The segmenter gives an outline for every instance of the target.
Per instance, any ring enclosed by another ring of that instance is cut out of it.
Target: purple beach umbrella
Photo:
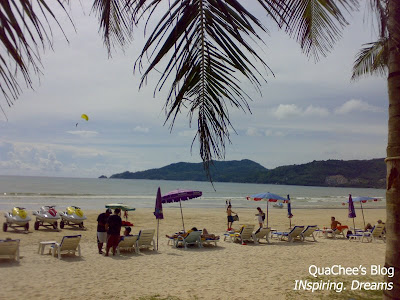
[[[348,210],[349,214],[348,212],[348,217],[353,219],[353,225],[355,231],[355,223],[354,219],[356,216],[355,210],[354,208],[354,204],[352,199],[351,194],[349,194],[349,198],[348,203],[349,203]]]
[[[159,231],[159,220],[164,218],[163,215],[162,207],[162,203],[161,192],[160,187],[158,187],[156,199],[155,205],[155,209],[154,214],[157,220],[157,251],[158,249]]]
[[[178,189],[169,192],[166,194],[162,196],[162,203],[168,203],[179,202],[180,205],[181,215],[183,226],[183,230],[185,231],[183,215],[181,203],[181,201],[184,201],[202,196],[202,192],[200,191],[188,190]]]

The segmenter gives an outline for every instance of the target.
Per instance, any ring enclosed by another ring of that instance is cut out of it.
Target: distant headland
[[[383,157],[378,159],[364,160],[351,160],[347,161],[339,160],[314,161],[305,164],[281,166],[273,169],[268,169],[253,161],[246,159],[238,161],[214,161],[210,168],[211,175],[214,182],[262,183],[267,184],[297,185],[310,186],[341,187],[386,188],[386,168]],[[110,176],[110,178],[127,179],[177,180],[178,181],[208,181],[202,163],[194,163],[178,162],[157,169],[153,169],[137,172],[131,172],[127,171]]]

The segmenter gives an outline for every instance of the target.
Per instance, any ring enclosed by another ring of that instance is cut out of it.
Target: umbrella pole
[[[180,205],[181,215],[183,226],[183,231],[185,232],[184,222],[182,209],[181,202],[182,201],[179,201]]]
[[[269,202],[267,202],[267,229],[268,227],[268,222],[269,220],[268,221],[269,211],[268,210],[269,206]]]
[[[365,221],[363,210],[362,203],[360,200],[360,202],[362,213],[363,218],[364,228],[364,230],[366,226]]]
[[[356,232],[355,221],[353,217],[353,223],[354,233],[352,234],[356,234]]]
[[[159,219],[157,219],[157,250],[158,252],[158,248],[159,234]]]

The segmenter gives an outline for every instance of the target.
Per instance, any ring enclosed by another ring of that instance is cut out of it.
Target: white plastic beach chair
[[[269,238],[271,230],[270,228],[262,228],[257,232],[256,230],[256,232],[252,234],[252,238],[255,244],[259,244],[259,241],[264,238],[265,238],[267,243],[270,243]]]
[[[246,241],[252,241],[252,237],[253,231],[255,226],[252,224],[244,224],[242,227],[240,232],[235,234],[234,239],[234,240],[242,243],[243,245],[245,242]]]
[[[273,235],[277,235],[282,241],[285,237],[286,238],[288,242],[292,242],[296,239],[294,238],[298,238],[302,241],[301,233],[303,232],[304,228],[304,226],[294,226],[292,230],[289,232],[273,232]]]
[[[148,248],[152,247],[154,252],[155,251],[156,251],[154,236],[155,232],[155,229],[145,229],[140,231],[136,241],[136,245],[135,249],[137,254],[141,253],[140,252],[140,248]]]
[[[8,239],[6,240],[0,240],[0,258],[13,259],[14,261],[14,259],[19,262],[19,245],[20,241],[19,239],[15,240]]]
[[[129,236],[124,236],[122,240],[119,243],[117,247],[117,254],[120,254],[120,251],[127,251],[132,252],[135,247],[136,242],[138,238],[138,235],[133,235]]]
[[[376,224],[373,229],[372,232],[364,232],[362,237],[361,242],[363,242],[365,238],[367,241],[368,242],[373,242],[379,240],[383,240],[381,241],[386,242],[384,234],[383,235],[384,225],[382,224]]]
[[[315,236],[314,233],[318,228],[317,229],[317,225],[308,225],[301,233],[301,237],[303,241],[308,237],[312,237],[313,241],[316,242]]]
[[[53,256],[57,256],[55,255],[58,254],[58,259],[61,259],[61,254],[68,253],[68,254],[73,253],[75,256],[75,252],[77,251],[79,256],[81,256],[81,252],[80,245],[81,235],[77,235],[73,236],[64,236],[61,242],[62,243],[56,243],[52,245],[50,251],[51,251]]]
[[[192,231],[186,237],[180,236],[179,235],[175,241],[175,247],[177,247],[181,244],[183,244],[184,248],[187,249],[187,245],[189,245],[193,244],[198,246],[199,248],[202,247],[201,236],[202,231]]]

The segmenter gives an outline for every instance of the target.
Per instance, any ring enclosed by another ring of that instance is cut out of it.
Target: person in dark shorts
[[[103,244],[107,242],[107,232],[106,227],[105,227],[109,216],[110,216],[112,212],[111,209],[107,209],[105,212],[100,214],[97,219],[98,224],[97,227],[97,236],[98,248],[99,254],[102,254],[103,253],[102,248],[103,248]]]
[[[108,236],[105,256],[108,256],[110,248],[112,248],[113,255],[115,255],[116,251],[116,249],[120,240],[120,233],[122,224],[122,220],[120,216],[119,215],[121,210],[117,207],[114,211],[114,214],[109,217],[107,223],[107,228],[108,228],[107,232]]]

